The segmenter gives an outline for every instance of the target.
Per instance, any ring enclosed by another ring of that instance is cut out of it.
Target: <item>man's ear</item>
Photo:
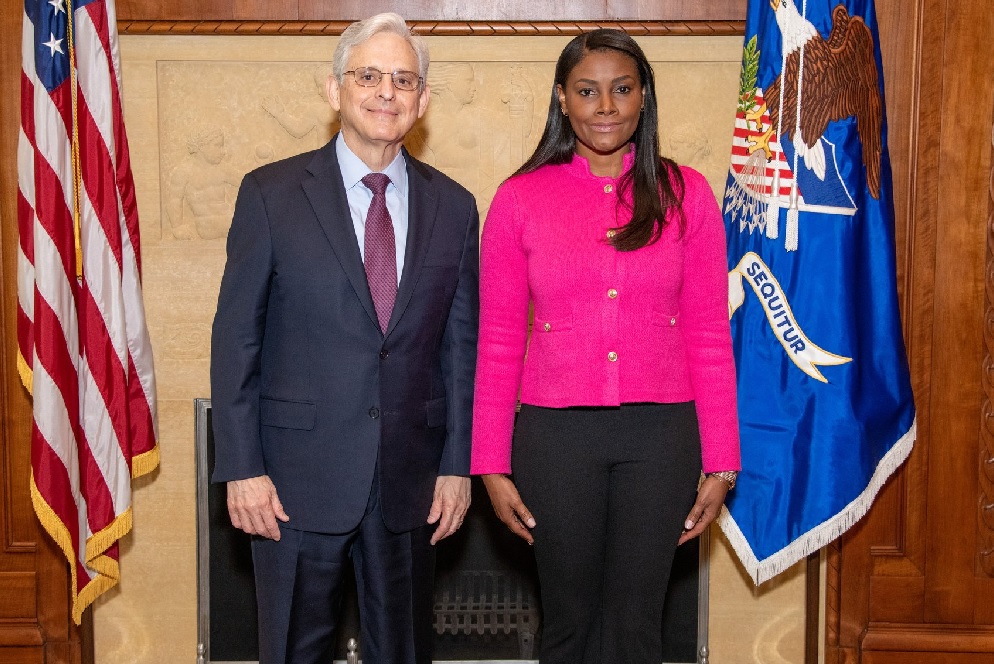
[[[328,77],[326,85],[326,90],[329,102],[335,111],[340,111],[341,106],[340,97],[340,87],[337,79],[333,74]]]
[[[431,97],[430,88],[429,84],[426,81],[420,94],[419,103],[418,118],[420,118],[424,115]]]

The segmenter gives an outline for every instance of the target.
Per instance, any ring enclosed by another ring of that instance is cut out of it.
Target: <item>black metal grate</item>
[[[519,581],[507,574],[499,571],[462,571],[436,592],[436,602],[434,610],[434,627],[437,634],[466,635],[517,635],[521,659],[532,659],[535,635],[539,624],[538,609],[527,588]]]

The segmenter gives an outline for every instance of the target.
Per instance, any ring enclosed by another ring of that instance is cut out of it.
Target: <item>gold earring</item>
[[[568,117],[568,112],[563,108],[561,108],[561,112],[564,117]]]

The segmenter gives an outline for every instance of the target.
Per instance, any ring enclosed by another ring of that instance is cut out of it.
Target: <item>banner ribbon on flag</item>
[[[815,344],[807,337],[793,313],[786,295],[779,283],[761,257],[753,252],[747,252],[736,267],[729,272],[729,313],[730,319],[745,300],[745,292],[742,282],[747,281],[762,304],[771,328],[792,362],[809,376],[824,383],[828,381],[818,369],[819,364],[832,366],[850,362],[851,358],[840,356],[826,351]]]

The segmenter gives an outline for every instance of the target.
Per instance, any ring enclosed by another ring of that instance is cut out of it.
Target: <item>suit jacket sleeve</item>
[[[213,481],[218,482],[249,478],[266,474],[261,441],[259,411],[261,357],[272,271],[272,245],[266,205],[257,179],[251,172],[243,180],[237,199],[231,228],[227,240],[227,260],[222,280],[212,334],[211,361],[212,419],[215,448],[215,464]]]
[[[459,270],[459,280],[442,338],[441,363],[447,398],[447,436],[439,468],[439,475],[469,475],[470,469],[473,397],[475,376],[479,322],[479,214],[471,196]]]

